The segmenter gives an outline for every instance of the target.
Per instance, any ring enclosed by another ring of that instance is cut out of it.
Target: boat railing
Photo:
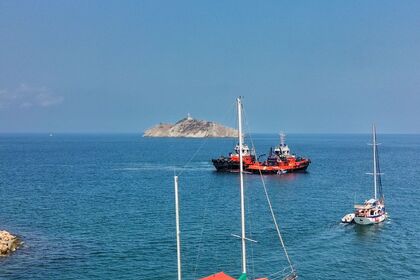
[[[357,204],[353,206],[355,207],[353,208],[358,209],[362,209],[364,210],[373,208],[372,205],[365,205]]]

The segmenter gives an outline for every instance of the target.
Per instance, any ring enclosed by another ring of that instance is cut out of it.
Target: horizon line
[[[52,131],[46,132],[48,131],[0,131],[0,134],[49,134],[47,135],[54,134],[113,134],[138,134],[142,136],[144,135],[144,132],[132,131],[58,131],[56,132]],[[326,135],[331,134],[350,135],[351,134],[371,134],[371,132],[289,132],[288,135],[295,134],[307,134],[311,135],[320,134]],[[413,135],[420,135],[420,132],[379,132],[378,134]],[[258,134],[275,135],[279,134],[276,132],[251,132],[245,134]],[[195,138],[193,137],[146,137],[149,138]],[[198,138],[236,138],[234,137],[195,137]]]

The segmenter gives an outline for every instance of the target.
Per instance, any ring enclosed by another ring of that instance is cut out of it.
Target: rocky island
[[[162,123],[155,126],[145,131],[143,137],[188,137],[192,138],[215,137],[237,137],[238,133],[236,129],[231,128],[218,124],[214,122],[193,119],[188,113],[188,116],[174,124],[166,124]]]
[[[0,230],[0,257],[5,256],[13,252],[20,246],[21,242],[19,238],[13,235],[6,231],[2,230],[1,232]]]

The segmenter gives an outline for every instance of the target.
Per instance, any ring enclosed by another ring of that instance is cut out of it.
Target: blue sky
[[[420,1],[0,1],[0,132],[140,132],[159,122],[175,122],[189,113],[194,117],[234,125],[234,100],[239,95],[244,96],[244,103],[250,130],[257,132],[347,133],[360,132],[369,133],[372,121],[377,124],[379,133],[420,133]]]

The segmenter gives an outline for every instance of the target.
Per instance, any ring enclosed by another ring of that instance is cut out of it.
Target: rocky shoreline
[[[22,241],[16,236],[15,236],[4,230],[3,230],[1,231],[0,232],[0,257],[9,255],[11,253],[15,251],[22,243]]]

